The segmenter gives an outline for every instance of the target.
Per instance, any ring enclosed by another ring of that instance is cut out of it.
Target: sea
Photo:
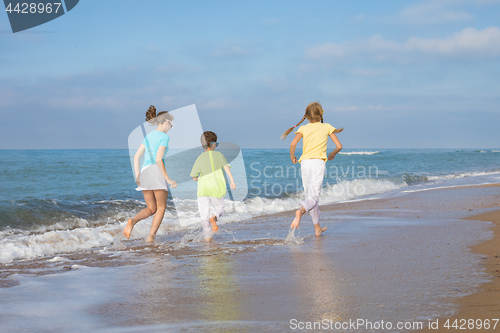
[[[0,150],[0,263],[6,264],[17,261],[105,248],[112,251],[114,245],[124,240],[121,232],[127,220],[146,207],[142,193],[136,190],[130,151],[119,150]],[[447,187],[483,184],[500,182],[500,149],[343,149],[333,161],[328,161],[320,201],[321,205],[383,197],[399,196],[403,193]],[[229,189],[226,198],[226,213],[221,219],[222,224],[241,223],[258,216],[297,209],[299,200],[304,197],[300,173],[300,164],[291,163],[288,149],[242,149],[239,153],[240,163],[231,166],[238,190],[233,192]],[[179,177],[179,187],[170,191],[167,210],[158,235],[191,233],[201,228],[197,210],[196,183],[189,178],[191,165],[170,164],[167,155],[166,170]],[[130,239],[141,240],[148,235],[150,221],[138,223]]]

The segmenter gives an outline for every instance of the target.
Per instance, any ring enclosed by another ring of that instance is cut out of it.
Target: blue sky
[[[75,148],[126,148],[128,134],[144,120],[144,114],[151,103],[161,110],[170,110],[196,103],[203,129],[217,132],[220,141],[230,141],[247,148],[288,147],[291,137],[284,142],[279,140],[281,133],[301,119],[308,103],[319,100],[325,108],[325,121],[346,130],[338,136],[345,148],[500,148],[500,142],[500,0],[365,1],[249,1],[82,0],[72,11],[55,20],[24,32],[12,34],[6,13],[0,15],[0,149]]]

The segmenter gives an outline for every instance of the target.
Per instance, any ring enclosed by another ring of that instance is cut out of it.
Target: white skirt
[[[152,164],[145,167],[141,170],[140,175],[140,186],[136,188],[137,191],[150,190],[164,190],[168,191],[168,185],[164,177],[156,164]]]

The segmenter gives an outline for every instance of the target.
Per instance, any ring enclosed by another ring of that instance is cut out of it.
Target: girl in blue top
[[[152,225],[146,242],[153,242],[157,231],[163,219],[166,208],[166,204],[168,195],[168,188],[167,184],[174,188],[177,188],[177,183],[168,177],[165,167],[165,156],[168,150],[169,137],[167,133],[173,126],[173,116],[166,111],[163,111],[156,114],[156,109],[152,104],[146,113],[146,121],[153,125],[157,125],[157,129],[148,134],[134,156],[134,169],[138,186],[136,190],[143,192],[144,197],[147,207],[139,212],[134,218],[129,219],[123,233],[128,240],[133,228],[136,223],[154,214]],[[145,154],[144,163],[140,171],[140,158]]]

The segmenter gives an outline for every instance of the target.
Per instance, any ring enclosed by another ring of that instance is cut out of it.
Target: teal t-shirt
[[[162,146],[166,147],[164,155],[162,159],[165,164],[165,157],[168,151],[169,136],[163,132],[157,130],[153,130],[144,138],[143,143],[145,147],[144,159],[143,168],[152,164],[156,164],[156,157],[159,147]]]
[[[220,198],[226,194],[226,184],[222,169],[227,165],[230,166],[222,153],[215,151],[206,151],[201,154],[194,163],[190,176],[193,177],[198,177],[198,187],[197,196],[210,196]]]

